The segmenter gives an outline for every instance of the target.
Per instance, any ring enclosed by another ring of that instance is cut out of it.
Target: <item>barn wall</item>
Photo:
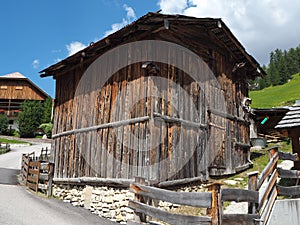
[[[45,96],[40,94],[40,92],[38,91],[33,87],[27,81],[21,80],[0,80],[0,99],[21,99],[40,100],[45,100]]]
[[[199,54],[207,64],[208,68],[199,68],[199,76],[209,74],[208,67],[214,73],[218,81],[218,85],[207,83],[201,88],[188,75],[176,68],[155,62],[161,70],[159,75],[169,81],[165,89],[141,69],[141,64],[135,64],[117,72],[100,89],[95,86],[101,79],[96,70],[90,82],[91,91],[87,93],[78,91],[78,85],[87,65],[83,65],[56,77],[56,102],[54,124],[54,134],[59,134],[66,131],[137,118],[147,117],[151,119],[115,127],[103,128],[86,132],[63,135],[54,138],[53,153],[56,167],[55,172],[55,177],[75,177],[88,176],[122,178],[131,178],[135,176],[141,176],[156,180],[177,179],[201,176],[207,179],[207,172],[213,175],[220,175],[234,173],[248,163],[247,159],[249,150],[249,124],[243,120],[244,113],[240,103],[247,94],[246,71],[242,70],[232,73],[234,62],[229,53],[208,41],[206,46],[214,46],[214,49],[199,48]],[[179,118],[199,124],[206,124],[206,128],[187,126],[181,126],[177,123],[166,122],[166,118],[155,118],[155,113],[173,118]],[[161,32],[156,38],[175,42],[186,47],[194,43],[176,39]],[[181,95],[179,89],[188,92],[188,97]],[[193,106],[197,107],[198,114],[194,114]],[[157,96],[149,99],[144,96]],[[131,101],[138,104],[129,105]],[[225,98],[226,104],[222,105]],[[140,151],[144,149],[149,151]],[[186,161],[185,165],[181,164]]]

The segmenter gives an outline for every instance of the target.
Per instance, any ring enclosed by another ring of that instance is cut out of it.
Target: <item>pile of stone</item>
[[[53,195],[58,198],[65,202],[69,202],[74,206],[83,207],[100,216],[125,225],[128,220],[134,220],[134,212],[128,206],[129,200],[134,200],[134,194],[127,189],[123,189],[104,186],[100,187],[86,186],[73,186],[73,187],[61,185],[55,185],[53,189]],[[168,211],[180,207],[180,205],[174,204],[168,202],[158,201],[153,201],[154,205],[159,208]],[[202,192],[207,190],[201,186],[192,186],[178,189],[173,191],[184,192]]]

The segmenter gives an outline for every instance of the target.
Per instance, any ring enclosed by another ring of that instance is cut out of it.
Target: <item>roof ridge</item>
[[[11,73],[0,76],[0,77],[4,78],[2,77],[6,78],[4,77],[9,78],[26,78],[24,75],[19,72],[15,72]]]

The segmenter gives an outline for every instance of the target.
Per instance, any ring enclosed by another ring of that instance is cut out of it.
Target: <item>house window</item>
[[[7,86],[2,85],[0,88],[2,90],[7,90]]]
[[[16,86],[16,88],[14,89],[18,90],[22,90],[24,88],[21,86]]]

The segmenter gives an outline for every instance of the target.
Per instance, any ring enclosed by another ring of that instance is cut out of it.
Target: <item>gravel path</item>
[[[33,144],[29,146],[27,145],[11,145],[11,151],[0,156],[0,225],[38,225],[42,224],[53,225],[95,225],[93,224],[110,225],[117,224],[93,214],[86,209],[74,207],[70,204],[65,203],[60,200],[41,197],[30,192],[23,186],[17,185],[17,176],[20,172],[21,164],[21,158],[23,153],[27,153],[36,152],[36,155],[39,155],[42,148],[51,147],[51,140],[35,139],[20,139],[23,141],[27,141]]]

